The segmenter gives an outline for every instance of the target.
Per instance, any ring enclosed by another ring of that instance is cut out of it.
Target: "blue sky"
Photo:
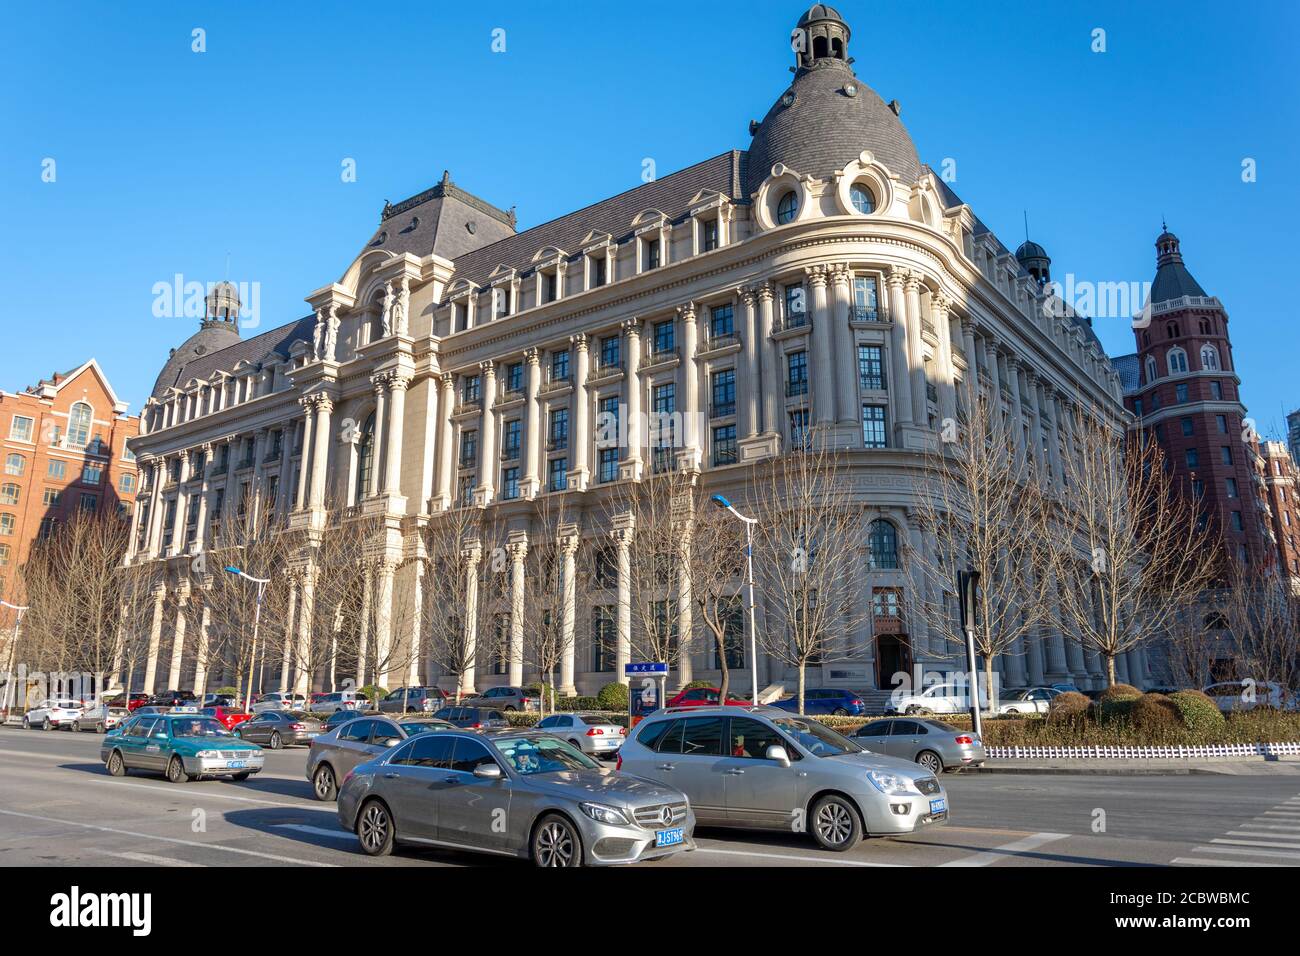
[[[262,329],[305,315],[304,295],[338,278],[375,227],[384,199],[396,201],[433,184],[447,167],[458,184],[505,208],[515,205],[522,229],[639,184],[644,157],[663,174],[748,142],[747,121],[761,118],[789,81],[788,34],[803,9],[798,2],[373,4],[322,3],[43,3],[10,6],[0,47],[0,387],[11,391],[94,356],[137,412],[167,354],[197,327],[193,319],[153,317],[153,284],[173,278],[259,282]],[[888,100],[896,99],[922,159],[937,170],[955,160],[955,189],[1012,249],[1022,240],[1027,209],[1032,236],[1052,254],[1054,276],[1093,282],[1149,282],[1162,214],[1181,239],[1188,266],[1208,292],[1225,301],[1245,400],[1265,435],[1281,430],[1283,412],[1300,405],[1290,366],[1300,343],[1286,282],[1295,272],[1291,230],[1300,206],[1291,180],[1300,126],[1292,61],[1300,5],[1284,0],[1229,8],[1212,3],[846,2],[838,5],[854,32],[850,48],[859,77]],[[1106,319],[1096,326],[1111,355],[1133,351],[1132,333],[1122,319]],[[191,52],[194,28],[206,30],[206,53]],[[340,179],[346,158],[356,160],[356,183]],[[1257,182],[1241,181],[1245,158],[1256,162]],[[505,53],[490,50],[495,28],[505,29]],[[1091,51],[1096,28],[1105,30],[1105,53]],[[55,182],[41,181],[46,158],[55,160]]]

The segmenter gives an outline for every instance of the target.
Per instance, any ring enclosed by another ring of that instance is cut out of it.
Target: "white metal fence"
[[[985,747],[989,759],[1186,759],[1300,756],[1300,742],[1278,743],[1264,743],[1181,746],[1096,746],[1062,747],[1039,746],[1033,747]]]

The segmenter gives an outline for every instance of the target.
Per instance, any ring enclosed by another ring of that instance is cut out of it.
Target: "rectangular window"
[[[551,360],[551,377],[552,381],[567,381],[569,377],[570,353],[566,348],[552,353]]]
[[[481,394],[481,379],[479,375],[469,375],[464,377],[462,384],[462,402],[466,404],[476,403],[480,400]]]
[[[1223,396],[1221,383],[1216,380],[1211,380],[1210,385],[1212,397],[1215,400],[1222,400]]]
[[[1232,478],[1225,479],[1226,493],[1228,498],[1238,498],[1238,490],[1236,480]]]
[[[713,465],[722,466],[734,464],[738,461],[735,425],[726,425],[713,428]]]
[[[880,405],[863,405],[862,410],[864,447],[874,449],[887,448],[885,420],[885,407]]]
[[[506,392],[515,392],[522,391],[523,387],[523,363],[512,363],[507,366],[505,380]]]
[[[23,442],[31,442],[32,435],[33,431],[34,421],[32,417],[14,415],[11,421],[11,426],[10,439]]]
[[[718,247],[718,224],[716,220],[707,220],[702,224],[703,240],[703,251],[706,252],[714,250]]]
[[[1188,448],[1185,455],[1186,464],[1189,469],[1195,469],[1199,467],[1199,456],[1198,449],[1194,448]]]
[[[886,374],[883,359],[883,347],[875,345],[858,345],[858,366],[860,381],[860,387],[864,390],[886,390]]]
[[[808,427],[809,423],[809,411],[805,409],[800,409],[789,413],[791,448],[806,448],[809,435]]]
[[[600,365],[601,369],[617,367],[620,363],[620,336],[607,336],[600,339]]]
[[[128,494],[133,493],[135,489],[135,476],[128,473],[120,476],[119,483],[119,489],[121,493]]]
[[[502,469],[502,497],[507,500],[515,499],[519,497],[519,471],[518,467],[513,466]]]
[[[558,298],[557,291],[557,275],[554,273],[548,273],[544,275],[543,283],[544,289],[544,302],[553,302]]]
[[[1194,422],[1192,418],[1188,417],[1181,418],[1181,430],[1183,436],[1190,436],[1194,434]]]
[[[615,664],[616,634],[616,627],[614,609],[613,605],[599,605],[592,608],[592,668],[594,672],[612,672]]]
[[[1233,458],[1231,446],[1221,446],[1221,455],[1222,463],[1226,465],[1233,465]]]
[[[597,406],[597,417],[596,426],[598,447],[604,447],[617,446],[619,433],[619,399],[616,395],[599,399]]]
[[[494,309],[494,313],[497,318],[509,316],[511,308],[511,291],[509,287],[498,287],[493,290]]]
[[[672,352],[675,348],[675,322],[670,319],[655,323],[653,329],[653,346],[655,354],[663,354]]]
[[[593,256],[591,260],[592,266],[592,287],[599,287],[605,285],[607,280],[606,269],[606,258],[603,252],[598,256]]]
[[[715,342],[725,340],[734,335],[734,317],[732,304],[728,304],[712,307],[710,315],[710,339]]]
[[[1134,414],[1140,418],[1143,414],[1143,406],[1141,398],[1134,400]]]
[[[805,291],[802,283],[784,286],[784,302],[786,323],[788,327],[799,327],[806,324],[806,306]]]
[[[1244,525],[1241,511],[1231,511],[1231,519],[1232,529],[1239,532],[1244,530]]]
[[[598,454],[598,481],[603,483],[618,480],[618,466],[619,460],[617,447],[599,449]]]
[[[659,267],[660,263],[660,243],[658,239],[645,240],[645,270],[651,270]]]
[[[519,458],[521,449],[522,433],[522,420],[514,419],[505,423],[503,431],[502,461],[511,461]]]
[[[712,399],[711,416],[715,418],[735,415],[735,372],[733,368],[712,373],[711,386]]]
[[[1195,478],[1192,483],[1193,498],[1199,500],[1204,495],[1204,481]]]
[[[9,536],[14,534],[16,523],[16,517],[12,514],[0,514],[0,535]]]
[[[652,411],[654,416],[648,427],[650,445],[655,451],[654,469],[657,474],[671,469],[671,449],[676,447],[679,436],[676,431],[680,427],[675,418],[675,383],[669,382],[653,386],[652,392]]]
[[[1227,434],[1228,430],[1226,415],[1216,415],[1216,427],[1219,434]]]
[[[729,669],[739,669],[745,666],[744,652],[745,646],[745,613],[743,603],[737,599],[732,602],[725,615],[723,645],[727,665]],[[714,649],[714,667],[720,669],[721,665],[716,643]]]
[[[569,408],[557,408],[550,411],[548,429],[548,441],[550,450],[564,450],[568,448],[569,430]]]
[[[1176,399],[1176,403],[1187,403],[1189,395],[1188,384],[1179,384],[1175,386]]]
[[[853,321],[878,321],[878,303],[876,279],[872,277],[856,277],[854,281],[854,306]]]
[[[562,491],[567,489],[567,458],[555,458],[550,460],[548,467],[549,471],[549,491]]]
[[[803,350],[787,352],[787,387],[786,391],[787,397],[794,397],[806,395],[808,390],[807,365],[807,353]]]
[[[65,462],[58,460],[50,460],[48,464],[47,473],[49,478],[60,479],[64,479],[66,472],[66,466]]]
[[[477,457],[477,430],[468,430],[461,433],[460,454],[459,458],[461,467],[472,467]]]

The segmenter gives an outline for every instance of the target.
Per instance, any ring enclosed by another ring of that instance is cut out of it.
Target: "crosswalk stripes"
[[[1195,847],[1188,856],[1180,856],[1171,861],[1171,865],[1198,866],[1294,866],[1300,863],[1300,795],[1297,795],[1245,822],[1240,823],[1233,829],[1203,845]]]

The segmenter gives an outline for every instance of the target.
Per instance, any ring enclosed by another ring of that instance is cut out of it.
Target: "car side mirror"
[[[788,767],[792,764],[787,749],[780,745],[772,745],[767,748],[765,755],[766,759],[773,761],[784,767]]]
[[[502,776],[501,768],[495,763],[484,763],[475,767],[473,772],[474,776],[484,779],[493,780],[500,779]]]

